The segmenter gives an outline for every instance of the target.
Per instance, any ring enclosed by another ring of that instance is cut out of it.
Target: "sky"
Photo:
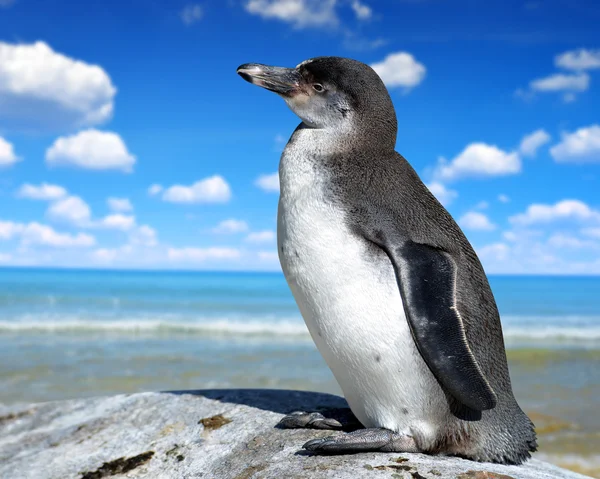
[[[236,67],[248,61],[290,67],[312,57],[328,55],[350,57],[371,65],[386,83],[397,111],[399,128],[396,147],[463,228],[489,274],[600,274],[600,4],[593,0],[452,0],[205,0],[195,3],[161,0],[82,2],[59,0],[0,0],[0,266],[280,271],[276,250],[277,168],[282,149],[299,121],[278,96],[246,83],[236,75]]]

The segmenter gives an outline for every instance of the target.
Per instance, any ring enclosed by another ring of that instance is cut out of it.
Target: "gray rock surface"
[[[584,478],[579,475],[533,459],[523,466],[505,466],[473,462],[451,457],[435,457],[417,454],[368,453],[344,456],[312,456],[301,452],[301,445],[309,439],[330,435],[328,431],[302,430],[281,430],[274,427],[284,413],[299,410],[317,410],[326,415],[341,418],[347,406],[343,399],[332,395],[282,390],[208,390],[202,391],[147,393],[9,407],[0,407],[0,479],[130,478],[191,478],[230,479],[305,478],[486,479],[517,479]]]

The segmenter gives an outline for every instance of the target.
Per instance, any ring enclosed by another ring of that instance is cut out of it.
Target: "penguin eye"
[[[316,83],[312,85],[314,90],[320,93],[321,92],[323,92],[325,90],[323,86],[320,84]]]

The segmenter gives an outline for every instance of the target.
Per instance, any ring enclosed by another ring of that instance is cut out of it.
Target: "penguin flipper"
[[[421,355],[436,378],[455,399],[472,409],[481,411],[494,408],[497,402],[495,394],[482,372],[468,344],[462,320],[456,302],[455,288],[457,272],[457,266],[451,255],[447,252],[432,246],[418,243],[409,240],[385,249],[393,263],[407,318],[414,340]]]

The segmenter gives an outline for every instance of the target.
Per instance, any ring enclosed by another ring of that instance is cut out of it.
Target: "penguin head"
[[[318,57],[303,62],[294,68],[276,67],[253,63],[241,65],[237,71],[246,81],[274,92],[281,96],[292,110],[308,127],[338,131],[350,131],[354,132],[375,129],[380,140],[390,136],[395,144],[396,128],[396,117],[393,105],[385,86],[380,78],[371,67],[355,60],[338,57]]]

